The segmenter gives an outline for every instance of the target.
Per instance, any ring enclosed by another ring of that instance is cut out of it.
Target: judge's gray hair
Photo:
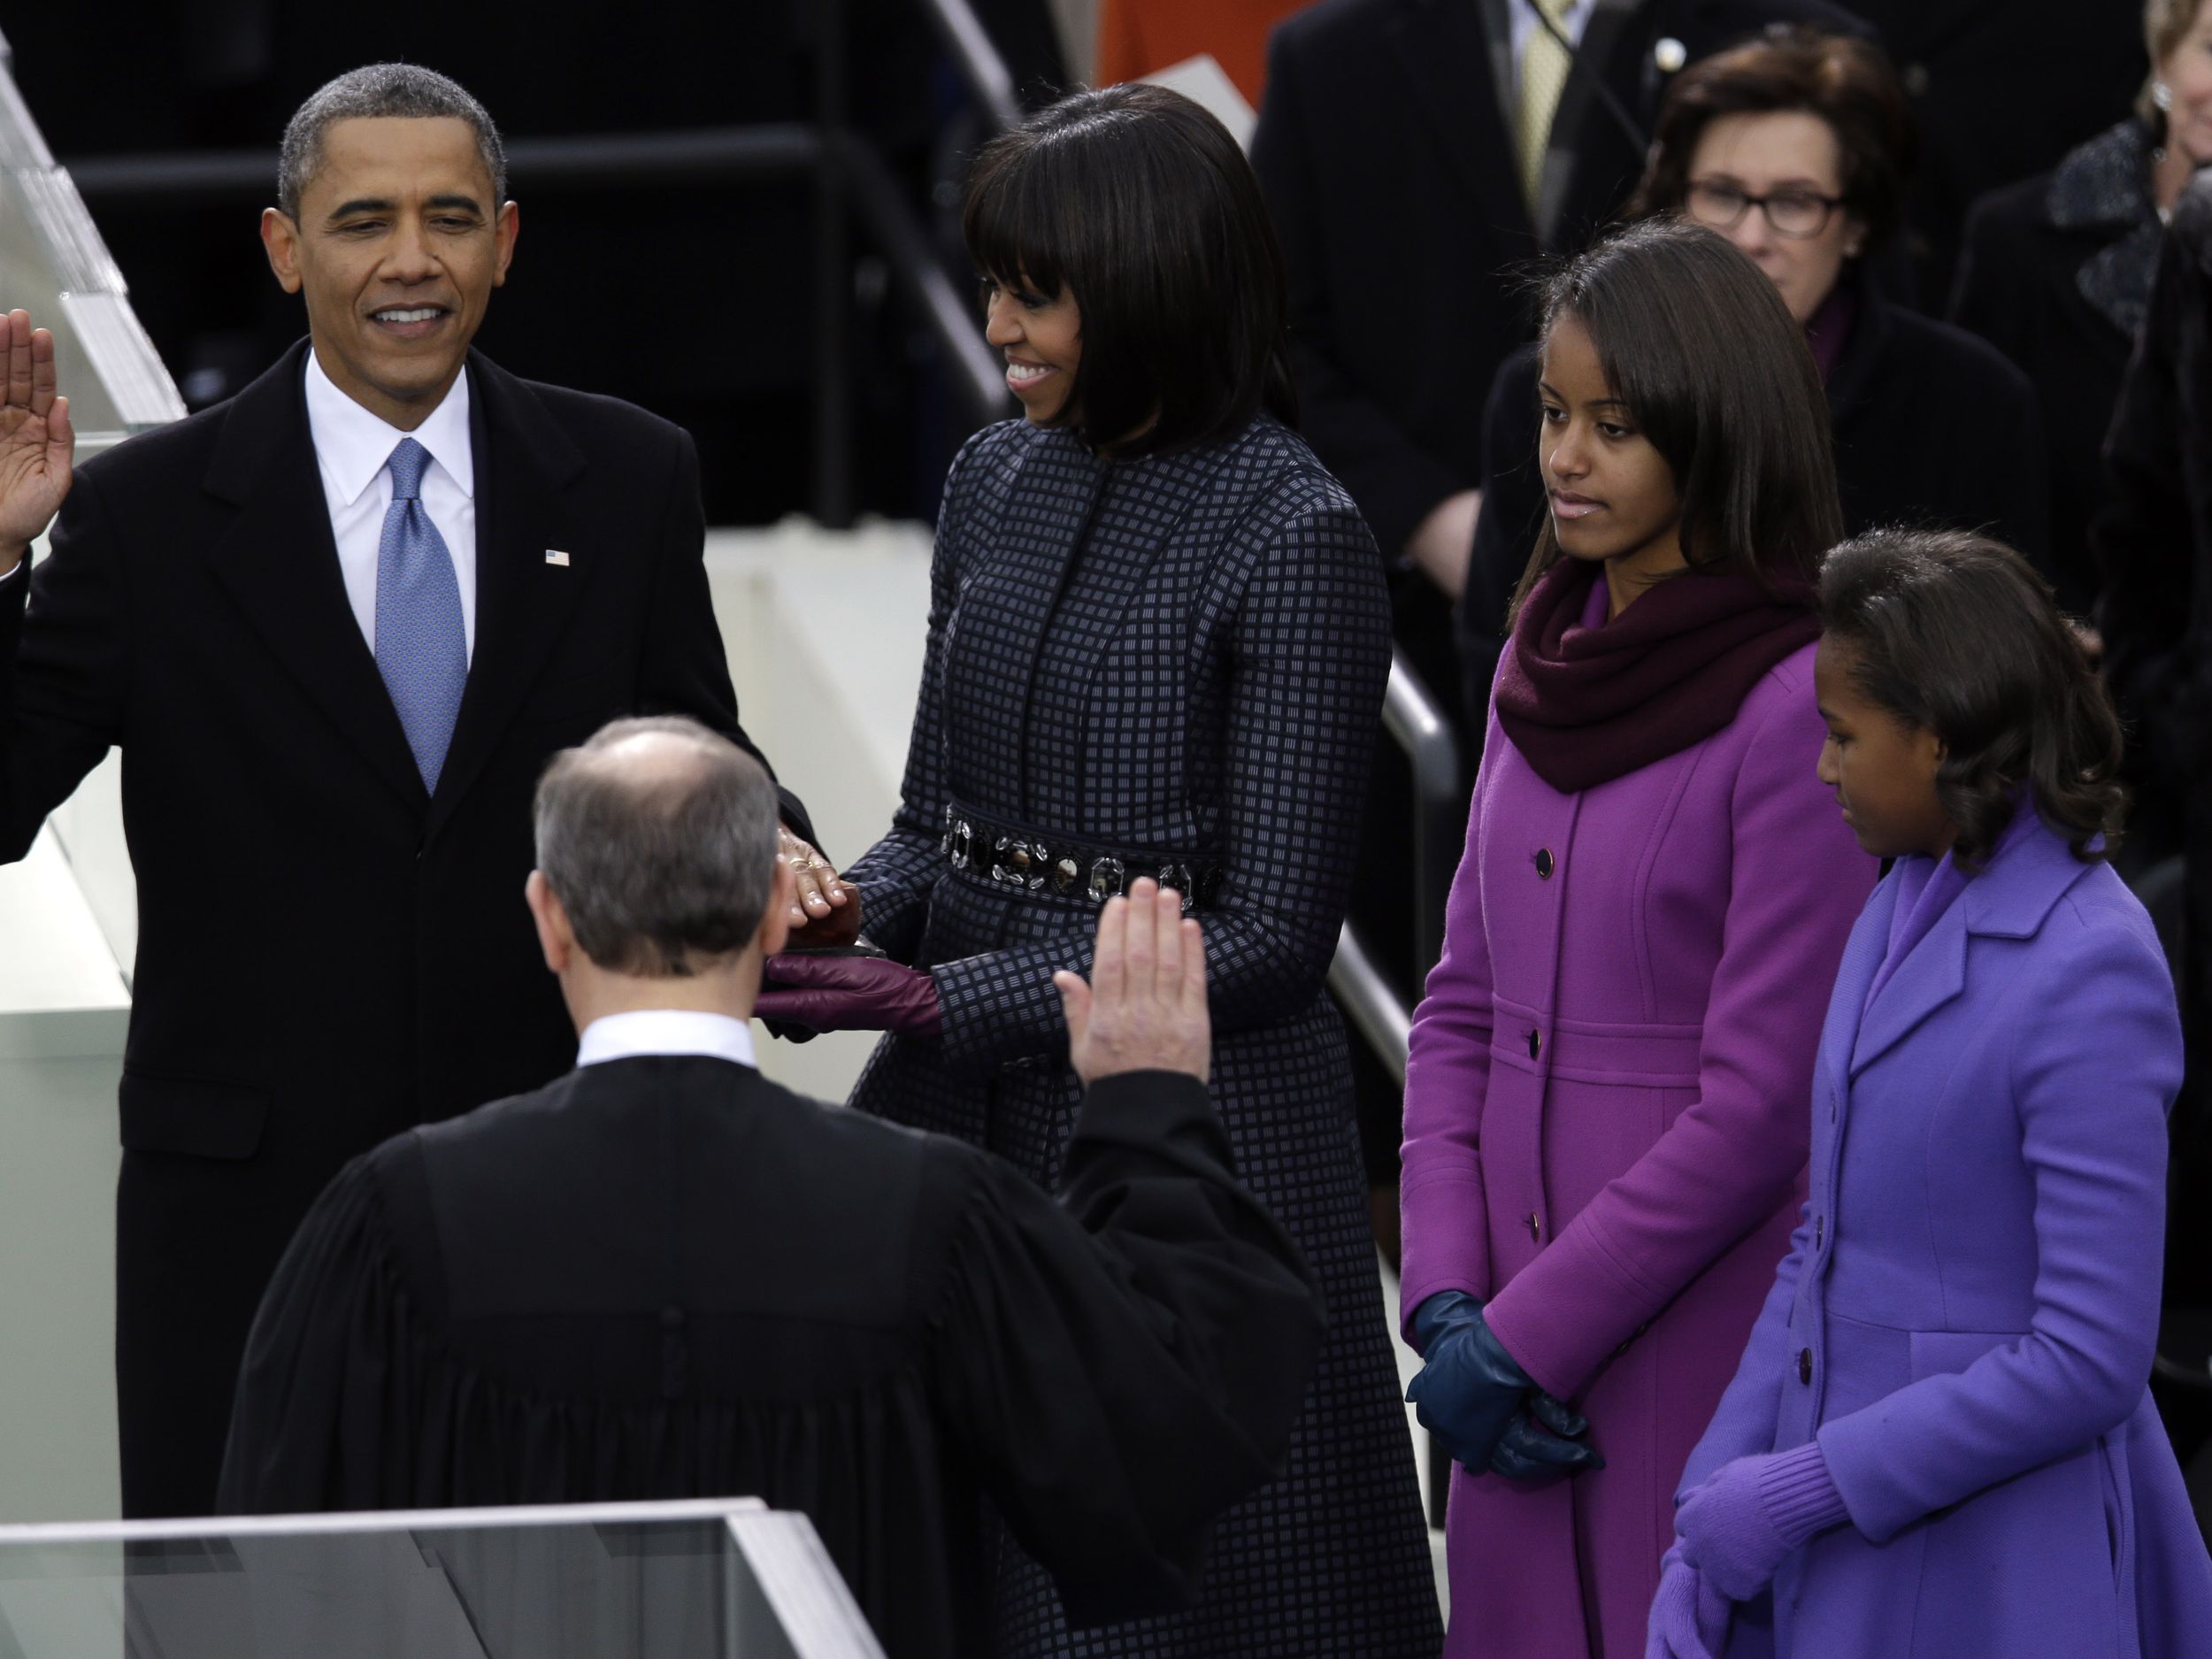
[[[493,200],[485,206],[488,214],[495,213],[504,201],[507,183],[505,155],[498,131],[483,105],[456,81],[430,69],[403,63],[380,63],[355,69],[326,83],[302,104],[288,121],[280,143],[277,202],[281,211],[297,222],[303,192],[321,165],[324,136],[331,124],[346,119],[457,119],[471,126],[493,187]]]
[[[615,720],[578,748],[563,750],[550,763],[535,792],[534,818],[536,864],[565,910],[579,947],[603,970],[648,978],[689,977],[751,942],[772,891],[777,843],[778,791],[762,764],[732,742],[687,718],[659,717]]]

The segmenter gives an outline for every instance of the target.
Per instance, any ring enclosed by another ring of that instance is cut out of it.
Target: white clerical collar
[[[579,1067],[632,1057],[664,1056],[699,1056],[719,1058],[752,1068],[757,1064],[752,1033],[747,1023],[721,1014],[690,1010],[649,1010],[624,1012],[595,1018],[580,1035],[577,1061]]]
[[[434,411],[411,433],[396,428],[340,389],[323,370],[311,346],[306,354],[305,396],[311,437],[321,467],[347,505],[351,505],[385,467],[396,446],[411,436],[425,449],[465,496],[474,496],[468,376],[465,368]]]

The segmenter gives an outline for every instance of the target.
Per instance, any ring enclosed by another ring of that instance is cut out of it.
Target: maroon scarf
[[[1778,580],[1778,593],[1769,593],[1739,570],[1686,572],[1647,588],[1621,615],[1594,627],[1582,625],[1601,566],[1563,557],[1540,579],[1517,617],[1495,684],[1494,703],[1502,729],[1540,776],[1556,790],[1573,794],[1631,772],[1713,735],[1732,722],[1748,691],[1775,665],[1819,636],[1812,589],[1801,580]]]

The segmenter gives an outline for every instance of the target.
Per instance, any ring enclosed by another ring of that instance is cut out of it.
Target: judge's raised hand
[[[45,530],[68,492],[72,478],[73,439],[65,397],[56,395],[53,339],[47,329],[32,327],[27,311],[15,310],[4,317],[5,389],[0,406],[0,577],[11,573],[27,554],[29,543]]]
[[[1197,920],[1182,917],[1180,895],[1146,878],[1133,883],[1128,897],[1110,899],[1098,921],[1091,980],[1064,971],[1054,974],[1069,1033],[1071,1064],[1085,1087],[1119,1073],[1148,1070],[1177,1071],[1204,1082],[1209,1078],[1211,1044],[1202,935]]]

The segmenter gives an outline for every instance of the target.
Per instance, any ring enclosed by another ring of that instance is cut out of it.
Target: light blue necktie
[[[426,788],[434,794],[459,710],[468,669],[466,643],[457,580],[449,549],[419,501],[420,481],[432,457],[410,437],[398,443],[387,464],[395,487],[380,539],[377,581],[375,659]]]

